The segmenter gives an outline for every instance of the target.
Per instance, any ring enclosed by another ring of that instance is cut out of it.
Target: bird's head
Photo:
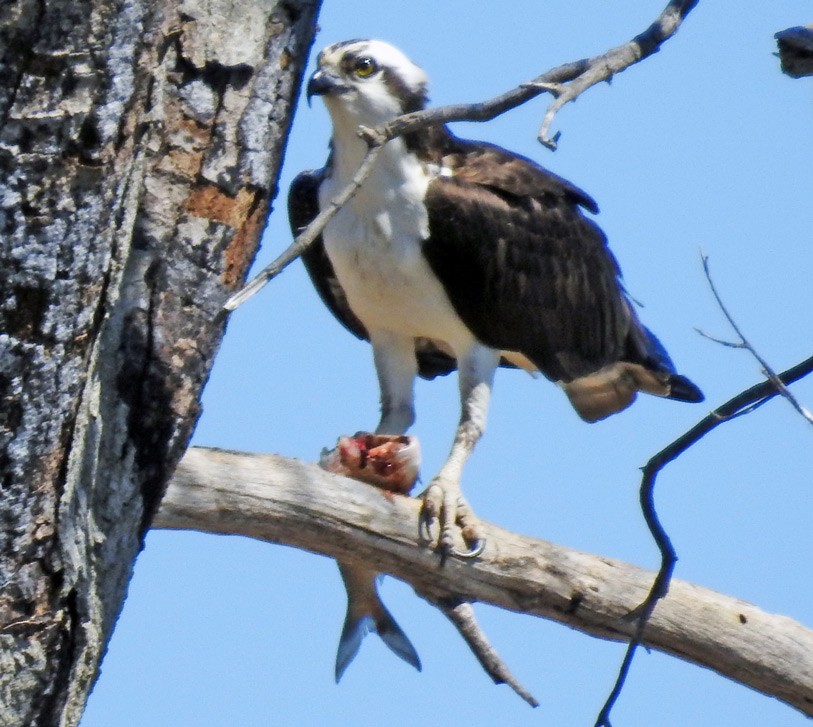
[[[307,92],[308,99],[315,95],[322,96],[335,124],[343,120],[358,126],[376,127],[404,113],[423,109],[427,100],[426,89],[427,75],[399,50],[391,45],[380,40],[352,40],[334,44],[324,49],[318,56],[317,69],[308,83]]]

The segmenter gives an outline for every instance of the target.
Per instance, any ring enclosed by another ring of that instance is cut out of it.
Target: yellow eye
[[[363,56],[356,59],[353,68],[354,74],[361,78],[368,78],[378,71],[378,65],[371,57]]]

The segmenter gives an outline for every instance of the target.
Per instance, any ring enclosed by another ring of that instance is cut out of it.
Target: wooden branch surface
[[[647,596],[654,574],[632,565],[511,533],[485,522],[482,529],[488,543],[483,556],[475,561],[448,560],[442,568],[435,553],[419,541],[418,519],[419,502],[413,498],[389,495],[368,485],[328,473],[315,466],[280,457],[192,447],[182,460],[154,520],[153,527],[242,535],[297,547],[350,562],[358,561],[410,583],[420,595],[434,602],[446,599],[481,601],[515,611],[548,618],[601,638],[629,640],[636,624],[624,619]],[[656,607],[644,635],[645,645],[701,665],[813,715],[813,632],[785,616],[765,613],[753,605],[676,579],[671,584],[669,593]]]
[[[698,0],[671,0],[648,28],[627,42],[596,56],[564,64],[548,71],[534,79],[496,97],[479,103],[452,105],[413,112],[402,116],[387,124],[379,131],[384,138],[391,139],[429,125],[457,121],[489,121],[545,92],[553,93],[554,100],[546,111],[538,136],[540,143],[552,149],[556,149],[558,133],[551,138],[548,134],[554,117],[565,104],[574,101],[589,88],[603,81],[608,81],[631,66],[658,51],[665,42],[675,35],[685,18],[697,4]]]

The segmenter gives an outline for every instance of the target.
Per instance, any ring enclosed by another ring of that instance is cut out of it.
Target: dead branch
[[[699,0],[671,0],[655,21],[644,31],[629,41],[602,54],[559,66],[518,87],[485,102],[454,105],[420,111],[402,116],[386,125],[381,132],[389,139],[429,125],[459,121],[488,121],[516,107],[545,92],[551,93],[554,97],[545,114],[538,136],[540,143],[552,149],[556,149],[559,133],[550,138],[549,131],[554,117],[565,104],[575,100],[585,91],[598,83],[611,80],[614,76],[659,50],[662,44],[674,35],[685,18],[697,4]]]
[[[447,617],[470,648],[487,675],[497,684],[505,683],[517,694],[532,707],[539,707],[539,702],[516,679],[491,644],[476,620],[471,602],[462,602],[446,603],[442,602],[433,604]]]
[[[328,207],[299,234],[287,249],[223,305],[226,310],[234,310],[251,297],[299,256],[321,233],[331,218],[356,192],[368,175],[381,147],[394,138],[429,126],[456,121],[488,121],[546,92],[555,96],[545,114],[538,136],[541,143],[552,149],[556,149],[559,133],[549,137],[550,127],[557,113],[565,104],[573,101],[589,88],[602,81],[608,81],[625,69],[658,51],[663,43],[675,34],[683,21],[700,0],[671,0],[656,20],[643,32],[624,44],[594,57],[563,64],[511,90],[484,102],[450,105],[406,114],[377,129],[360,129],[359,133],[368,143],[368,152],[352,181],[336,195]]]
[[[369,174],[379,153],[385,142],[379,140],[370,143],[368,151],[359,168],[351,181],[305,229],[295,239],[287,249],[240,290],[229,298],[223,307],[227,311],[234,310],[258,292],[262,287],[302,254],[317,238],[333,216],[351,199]]]
[[[474,562],[448,559],[442,568],[436,555],[419,541],[419,502],[409,497],[387,495],[368,485],[322,471],[319,467],[271,455],[259,455],[191,448],[182,461],[153,523],[157,527],[242,535],[293,546],[350,562],[356,561],[410,583],[419,595],[433,602],[455,603],[481,601],[514,611],[549,618],[601,638],[628,641],[637,627],[626,617],[648,594],[654,574],[635,566],[510,533],[485,522],[482,526],[488,545],[482,557]],[[813,633],[791,619],[763,612],[751,604],[675,579],[666,597],[656,603],[642,642],[651,647],[689,660],[779,699],[809,715],[813,713]],[[759,396],[770,395],[769,382],[762,382]]]
[[[657,600],[665,596],[670,587],[671,574],[676,560],[676,554],[671,542],[659,521],[654,505],[654,488],[657,475],[668,464],[676,459],[702,438],[718,426],[745,413],[749,413],[781,393],[773,381],[769,379],[759,383],[738,394],[711,412],[685,433],[651,458],[643,469],[641,488],[641,503],[647,524],[662,554],[662,566],[647,598]],[[784,388],[813,372],[813,355],[811,357],[777,375],[778,380]]]
[[[596,726],[609,727],[609,714],[621,692],[638,645],[648,644],[643,631],[649,632],[651,618],[660,600],[666,597],[673,585],[672,576],[677,560],[677,554],[658,516],[654,500],[654,489],[657,476],[665,466],[676,459],[716,427],[723,423],[754,410],[778,395],[788,391],[786,387],[813,372],[813,356],[800,363],[741,392],[714,410],[684,434],[651,458],[643,469],[643,475],[640,491],[641,508],[648,527],[661,553],[661,566],[644,601],[627,616],[636,626],[622,662],[616,682],[597,719]],[[809,697],[806,702],[813,708],[813,697]]]
[[[702,261],[704,273],[713,295],[718,305],[729,324],[739,338],[739,342],[734,343],[718,341],[724,345],[745,349],[758,361],[766,378],[772,383],[778,393],[785,398],[798,413],[809,423],[813,424],[813,415],[802,406],[768,362],[759,353],[744,334],[724,303],[716,286],[711,276],[708,256],[702,255]]]

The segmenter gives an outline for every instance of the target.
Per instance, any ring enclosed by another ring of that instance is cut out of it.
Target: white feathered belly
[[[418,183],[402,187],[394,200],[382,200],[378,194],[366,194],[364,189],[331,220],[323,234],[325,248],[352,309],[369,331],[382,330],[413,337],[425,337],[445,342],[456,351],[467,348],[475,340],[454,310],[443,287],[430,268],[421,250],[422,241],[428,234],[428,219],[422,201],[426,186]],[[319,191],[323,200],[330,200],[333,185],[327,184]],[[376,191],[376,180],[368,180],[367,185]]]
[[[334,219],[336,225],[325,233],[326,249],[352,309],[369,330],[381,329],[415,337],[421,336],[445,341],[454,347],[472,336],[455,312],[444,289],[425,260],[419,240],[407,236],[385,240],[360,224],[345,225],[343,220]]]

